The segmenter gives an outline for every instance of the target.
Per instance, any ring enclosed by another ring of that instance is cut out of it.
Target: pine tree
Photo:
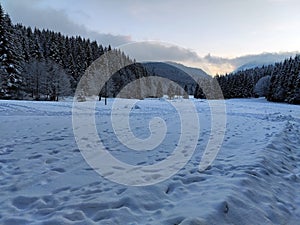
[[[190,98],[189,97],[187,84],[186,86],[185,84],[184,89],[183,98],[186,99]]]
[[[206,98],[206,97],[203,91],[203,88],[205,84],[204,83],[205,79],[199,79],[197,82],[197,83],[194,94],[194,98],[198,99],[202,99]]]
[[[22,81],[20,77],[20,63],[18,62],[18,58],[16,54],[15,44],[14,46],[15,41],[14,30],[9,16],[5,14],[0,4],[0,69],[1,69],[0,73],[2,78],[1,87],[0,98],[16,99],[21,97],[20,92],[21,83]]]
[[[289,103],[296,104],[300,104],[300,70],[298,73],[298,76],[295,82],[294,90],[293,91],[291,95],[291,99]]]

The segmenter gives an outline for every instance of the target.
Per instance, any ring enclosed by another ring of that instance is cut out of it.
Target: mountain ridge
[[[183,89],[186,84],[188,91],[189,94],[193,94],[195,90],[197,83],[198,79],[208,78],[212,77],[206,73],[201,69],[189,67],[186,66],[178,63],[172,62],[143,62],[142,64],[149,74],[153,76],[157,76],[171,80],[175,82],[181,86]]]

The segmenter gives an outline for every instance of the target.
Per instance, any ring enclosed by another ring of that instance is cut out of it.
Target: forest
[[[294,104],[300,104],[300,55],[298,55],[293,58],[290,58],[278,63],[271,65],[249,69],[230,74],[215,77],[217,80],[221,88],[225,98],[238,98],[261,97],[266,97],[268,101],[283,102]]]

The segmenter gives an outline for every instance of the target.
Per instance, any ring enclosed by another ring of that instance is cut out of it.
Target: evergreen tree
[[[290,100],[289,103],[296,104],[300,104],[300,72],[299,70],[298,75],[295,82],[294,89],[291,94],[290,96]]]
[[[186,99],[190,98],[189,97],[187,84],[186,86],[185,84],[184,89],[183,98]]]
[[[205,99],[206,97],[203,91],[203,88],[205,84],[205,78],[201,79],[198,79],[194,94],[194,98],[199,99]]]
[[[14,34],[14,29],[11,22],[10,17],[4,13],[2,6],[0,4],[0,73],[2,82],[1,83],[1,87],[0,98],[15,99],[20,98],[20,89],[22,81],[20,77],[20,64],[19,59],[16,53],[15,44],[16,42]]]

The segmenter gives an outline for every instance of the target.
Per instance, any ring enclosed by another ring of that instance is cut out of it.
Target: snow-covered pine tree
[[[289,103],[296,104],[300,104],[300,70],[298,73],[298,76],[295,82],[295,84],[293,92],[291,94]]]
[[[26,27],[25,27],[21,24],[17,24],[14,29],[16,33],[16,36],[20,38],[19,39],[16,44],[18,49],[17,51],[21,61],[21,67],[23,68],[24,63],[28,63],[29,61],[30,55],[28,39],[26,35],[27,31],[26,32]]]
[[[16,99],[21,98],[20,93],[20,89],[22,81],[20,75],[20,62],[18,61],[18,57],[16,53],[15,45],[16,41],[15,40],[14,29],[11,22],[10,17],[6,14],[5,14],[3,9],[0,4],[0,69],[1,81],[0,98],[12,99]]]

